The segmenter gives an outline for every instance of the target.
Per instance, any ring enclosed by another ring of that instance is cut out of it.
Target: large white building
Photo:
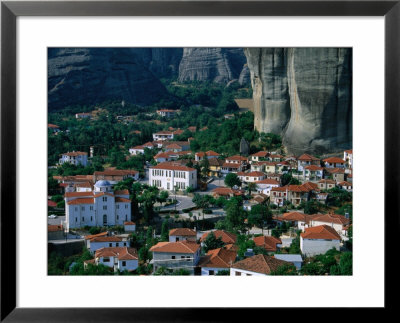
[[[113,191],[112,186],[107,180],[101,180],[96,182],[93,191],[83,192],[65,192],[66,227],[67,229],[74,228],[79,228],[85,226],[107,226],[122,225],[127,221],[131,221],[131,201],[129,198],[129,190],[117,191]]]
[[[86,167],[88,163],[88,154],[87,152],[73,151],[74,152],[69,152],[61,154],[61,158],[59,160],[59,164],[61,165],[65,163],[69,163],[77,166],[80,165]]]
[[[341,239],[339,234],[335,230],[334,228],[327,225],[318,226],[306,228],[304,232],[300,234],[300,248],[303,255],[309,256],[313,256],[326,253],[329,249],[335,248],[336,250],[340,250],[340,243]]]
[[[149,185],[154,186],[167,190],[174,190],[174,187],[176,187],[180,190],[184,190],[188,187],[197,188],[197,170],[177,163],[171,162],[163,162],[149,169]]]

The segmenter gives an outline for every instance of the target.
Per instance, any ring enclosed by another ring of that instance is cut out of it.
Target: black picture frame
[[[88,321],[105,322],[151,321],[156,322],[217,321],[234,320],[242,309],[191,309],[141,308],[122,309],[114,308],[83,308],[79,309],[63,308],[16,308],[16,243],[16,208],[16,20],[17,16],[384,16],[385,22],[385,192],[385,309],[391,309],[393,304],[389,298],[389,289],[395,287],[398,280],[398,273],[390,274],[394,264],[387,265],[388,255],[397,255],[389,239],[398,237],[399,221],[399,132],[398,128],[400,101],[400,0],[360,1],[284,1],[270,0],[248,1],[165,1],[73,1],[67,2],[49,1],[1,1],[1,8],[1,286],[1,321],[8,322],[84,322]]]

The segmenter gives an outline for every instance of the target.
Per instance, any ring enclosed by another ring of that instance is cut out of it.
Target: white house
[[[325,225],[329,226],[333,228],[340,234],[343,230],[343,228],[349,225],[350,221],[349,219],[342,215],[336,214],[317,214],[312,217],[309,222],[309,226],[312,227],[323,225]]]
[[[61,158],[59,160],[59,164],[61,165],[65,163],[69,163],[77,166],[79,165],[83,165],[81,166],[86,167],[88,164],[88,154],[87,152],[73,151],[74,152],[69,152],[61,154]]]
[[[250,155],[250,161],[253,162],[257,162],[264,159],[264,160],[268,157],[270,153],[266,151],[260,151],[254,154]]]
[[[187,240],[191,241],[196,242],[197,233],[193,230],[188,228],[177,228],[175,229],[171,229],[169,232],[169,242],[175,242]]]
[[[262,193],[266,195],[270,196],[271,189],[275,187],[279,187],[279,182],[273,179],[264,179],[262,180],[254,182],[256,183],[256,188],[258,193]]]
[[[173,132],[169,131],[159,131],[161,132],[153,133],[153,139],[154,141],[163,140],[171,140],[175,137],[174,136]]]
[[[313,256],[326,253],[329,249],[335,248],[336,250],[340,250],[340,243],[341,239],[339,234],[337,233],[335,229],[327,225],[318,226],[306,228],[304,232],[300,234],[300,248],[303,254],[307,256]]]
[[[295,266],[297,270],[300,270],[302,266],[303,260],[300,254],[276,254],[275,253],[274,258],[285,261],[291,263]]]
[[[182,164],[171,162],[164,162],[150,168],[149,173],[149,185],[154,186],[167,190],[174,190],[174,186],[181,190],[184,190],[188,187],[197,188],[197,171],[196,169],[181,165]]]
[[[65,195],[66,225],[67,229],[72,228],[79,228],[85,226],[106,226],[123,225],[124,222],[130,220],[131,216],[131,201],[129,198],[129,191],[126,190],[113,192],[110,182],[103,180],[99,180],[94,186],[94,191],[84,192],[66,192]]]
[[[346,163],[343,159],[336,157],[331,157],[323,160],[324,166],[327,168],[344,168]]]
[[[155,271],[160,267],[164,267],[168,269],[174,270],[185,269],[189,271],[194,275],[194,267],[198,264],[200,257],[200,250],[201,252],[200,244],[191,241],[185,240],[184,241],[174,242],[160,242],[150,248],[150,251],[153,252],[153,258],[151,262]]]
[[[303,178],[306,180],[318,181],[322,179],[323,177],[323,168],[319,166],[314,165],[310,165],[303,168]]]
[[[127,232],[135,232],[136,230],[136,224],[134,222],[130,221],[126,221],[125,223],[124,221],[124,231]]]
[[[350,150],[345,150],[344,153],[344,161],[346,161],[349,168],[352,168],[353,166],[353,151],[352,149]]]
[[[130,245],[130,241],[125,238],[124,238],[117,236],[97,236],[99,237],[94,237],[90,239],[88,239],[87,244],[88,249],[92,254],[96,252],[99,249],[103,248],[120,247],[129,247]]]
[[[161,110],[157,110],[157,114],[163,117],[168,117],[166,118],[174,117],[176,112],[176,110],[166,109],[159,109]]]
[[[205,256],[201,257],[198,266],[201,267],[201,276],[211,276],[216,275],[219,271],[230,270],[230,268],[235,261],[237,255],[237,251],[232,249],[228,250],[225,248],[217,248],[219,249],[209,250]]]
[[[304,167],[311,165],[321,166],[320,165],[320,159],[308,154],[304,154],[297,158],[298,164],[298,171],[300,171],[302,172]]]
[[[132,271],[138,269],[138,257],[136,249],[132,248],[124,247],[113,247],[109,248],[102,248],[97,250],[95,254],[95,258],[93,260],[85,261],[85,268],[89,262],[96,265],[101,264],[112,268],[116,271],[125,271],[123,270]]]
[[[142,145],[136,146],[129,149],[129,152],[131,155],[135,155],[144,154],[145,148],[152,149],[154,148],[154,145],[150,142],[149,142]]]
[[[268,275],[273,271],[275,271],[281,266],[289,264],[288,262],[274,258],[275,257],[259,254],[253,256],[234,263],[230,269],[230,276],[264,276]]]
[[[75,115],[76,119],[80,119],[89,118],[89,120],[92,116],[92,114],[90,113],[76,113]]]
[[[217,158],[221,155],[216,152],[209,150],[211,151],[203,152],[199,152],[195,153],[195,159],[196,161],[200,161],[207,157],[207,159]]]
[[[265,174],[262,172],[256,171],[252,171],[254,172],[238,172],[237,175],[242,182],[249,183],[253,183],[261,181],[265,178]]]

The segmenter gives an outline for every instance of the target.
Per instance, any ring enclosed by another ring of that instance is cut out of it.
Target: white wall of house
[[[257,184],[257,191],[258,193],[262,193],[266,195],[270,196],[271,189],[274,187],[279,187],[279,184]]]
[[[88,249],[89,249],[90,253],[94,254],[96,250],[97,250],[101,248],[116,247],[130,247],[130,243],[129,241],[109,242],[92,242],[94,241],[90,242]]]
[[[196,241],[196,236],[182,236],[176,235],[173,235],[169,236],[169,242],[174,242],[187,240],[190,241]]]
[[[314,226],[325,225],[329,226],[333,228],[339,233],[342,231],[343,227],[343,225],[341,224],[333,223],[329,222],[331,223],[321,221],[317,221],[311,220],[310,222],[310,226]]]
[[[300,237],[300,248],[303,254],[307,256],[312,256],[326,253],[329,249],[335,248],[336,250],[340,250],[340,240],[335,240],[313,239],[303,239],[303,237]]]
[[[164,169],[149,169],[149,186],[155,186],[162,189],[167,190],[173,191],[175,186],[179,186],[179,189],[184,190],[188,187],[197,188],[197,177],[196,170],[190,171],[180,171]]]
[[[206,267],[202,267],[201,270],[201,276],[209,276],[215,275],[218,273],[216,272],[227,270],[228,270],[229,272],[230,268],[220,268]],[[213,273],[210,274],[210,271],[213,271]]]
[[[129,148],[129,152],[131,155],[135,155],[144,154],[144,148],[131,148],[130,150]]]
[[[88,162],[88,158],[87,154],[80,155],[74,156],[70,156],[64,153],[59,161],[60,164],[67,163],[69,163],[75,165],[81,165],[85,167],[87,166]]]
[[[133,260],[134,259],[130,260],[118,260],[118,269],[121,271],[127,270],[130,271],[134,270],[138,268],[138,260]]]
[[[127,232],[132,232],[136,231],[136,225],[134,224],[132,225],[124,225],[124,230]]]
[[[230,276],[266,276],[266,274],[259,273],[246,270],[234,268],[230,268]]]

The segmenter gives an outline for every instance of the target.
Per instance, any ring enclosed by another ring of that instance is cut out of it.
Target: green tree
[[[256,191],[256,183],[252,182],[250,182],[249,184],[248,182],[248,187],[247,187],[249,195],[251,195],[252,190],[253,191]]]
[[[237,244],[239,248],[238,253],[238,257],[243,258],[245,253],[247,250],[248,249],[254,249],[256,245],[255,244],[253,240],[252,241],[248,235],[238,235],[236,244]]]
[[[265,222],[270,223],[272,222],[272,213],[266,205],[261,204],[257,204],[252,207],[250,213],[248,217],[248,222],[250,225],[254,225],[261,228],[262,230],[262,235]]]
[[[275,275],[283,276],[290,275],[298,275],[296,267],[292,264],[286,264],[278,267],[275,271],[271,271],[270,275],[274,276]]]
[[[167,200],[169,196],[169,195],[168,191],[163,191],[165,190],[161,191],[158,197],[158,201],[161,203],[165,203]]]
[[[162,224],[161,231],[161,241],[169,241],[169,230],[168,221],[166,220],[164,220]]]
[[[224,242],[222,241],[221,237],[216,238],[213,232],[211,231],[207,236],[205,240],[204,239],[203,252],[206,253],[210,250],[212,250],[220,248],[224,246]]]
[[[245,210],[243,210],[242,201],[243,200],[239,197],[232,197],[227,203],[225,208],[226,210],[226,218],[225,216],[226,224],[227,226],[229,231],[236,232],[245,232],[246,230],[246,226],[244,222],[245,219],[247,214]]]
[[[289,248],[289,254],[301,254],[300,243],[300,231],[297,231],[297,236],[293,239],[291,244]]]
[[[241,182],[238,176],[234,173],[230,173],[226,175],[224,182],[227,186],[231,187],[231,188],[236,185],[236,186],[240,186]]]

